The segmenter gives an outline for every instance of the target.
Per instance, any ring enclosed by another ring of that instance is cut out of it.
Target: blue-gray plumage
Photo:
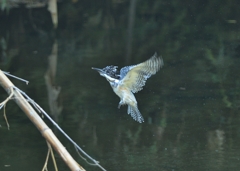
[[[113,89],[114,92],[120,97],[120,101],[118,107],[119,109],[121,105],[127,104],[128,106],[128,113],[129,115],[130,113],[134,120],[135,120],[140,123],[144,122],[144,120],[139,110],[138,109],[137,102],[133,93],[140,91],[145,84],[147,79],[156,73],[163,65],[163,61],[161,57],[157,57],[157,56],[156,52],[151,58],[144,62],[136,65],[128,66],[124,67],[120,70],[120,74],[117,70],[117,66],[108,66],[102,69],[96,68],[91,68],[99,72],[99,74],[107,79]]]

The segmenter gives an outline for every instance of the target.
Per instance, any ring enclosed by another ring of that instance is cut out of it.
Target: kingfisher
[[[128,108],[127,113],[131,115],[133,119],[140,123],[144,122],[144,119],[140,112],[138,108],[137,101],[133,93],[136,93],[142,90],[146,82],[146,80],[156,73],[163,65],[163,60],[160,56],[159,58],[156,52],[151,58],[139,64],[128,66],[121,68],[120,72],[117,70],[118,66],[108,66],[102,69],[92,67],[92,69],[98,71],[100,75],[106,78],[106,79],[110,84],[114,92],[120,97],[120,101],[118,107],[119,108],[123,105],[128,105]]]

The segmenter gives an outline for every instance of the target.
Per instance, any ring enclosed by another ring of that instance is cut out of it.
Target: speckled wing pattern
[[[125,67],[120,70],[120,74],[121,76],[119,85],[120,84],[121,84],[128,88],[134,93],[138,92],[138,91],[142,90],[142,88],[145,84],[146,80],[156,73],[163,65],[163,61],[161,57],[157,57],[157,56],[156,52],[151,58],[144,62],[136,65],[130,66]]]

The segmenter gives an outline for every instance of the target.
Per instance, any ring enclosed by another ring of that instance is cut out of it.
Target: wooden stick
[[[41,118],[27,101],[22,95],[22,94],[17,91],[13,89],[14,93],[14,99],[17,104],[34,124],[37,128],[42,134],[42,135],[52,146],[58,153],[64,161],[72,171],[85,171],[72,157],[61,143],[53,133],[51,129],[45,124]],[[12,88],[10,87],[14,87],[13,83],[6,77],[4,73],[0,70],[0,83],[1,85],[7,92],[9,94],[11,93],[10,89]]]

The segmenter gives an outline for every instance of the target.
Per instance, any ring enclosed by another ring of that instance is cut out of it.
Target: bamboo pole
[[[61,143],[53,133],[51,129],[47,126],[41,118],[27,101],[22,95],[21,93],[13,89],[14,97],[14,99],[17,104],[34,124],[41,133],[43,137],[47,140],[58,153],[64,161],[72,171],[85,171],[72,157]],[[10,94],[11,92],[11,87],[14,87],[14,84],[8,79],[4,73],[0,70],[0,83],[7,93]]]

